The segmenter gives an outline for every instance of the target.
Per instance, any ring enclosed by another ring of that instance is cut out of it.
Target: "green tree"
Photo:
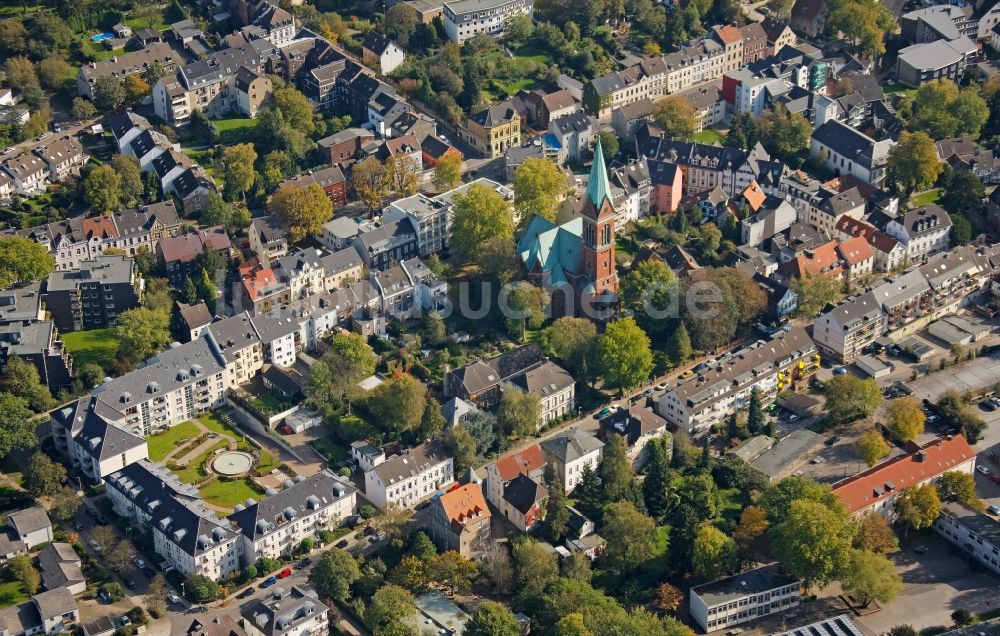
[[[123,83],[116,75],[104,75],[95,82],[92,89],[94,104],[99,111],[106,112],[112,111],[117,109],[125,103],[126,97],[126,91]]]
[[[140,76],[151,86],[155,86],[158,80],[165,76],[167,73],[166,69],[160,60],[155,60],[148,64]],[[192,117],[195,115],[192,112]]]
[[[805,500],[818,503],[827,508],[841,511],[845,515],[846,510],[840,500],[832,491],[829,485],[818,483],[810,478],[793,476],[784,479],[770,486],[765,490],[758,503],[766,513],[768,521],[773,525],[782,522],[790,513],[792,503],[797,500]]]
[[[474,260],[481,245],[491,239],[513,240],[514,230],[513,219],[508,202],[492,188],[476,183],[471,186],[465,193],[454,197],[453,234],[451,244],[466,261]]]
[[[306,96],[291,85],[286,85],[275,89],[270,99],[272,108],[280,112],[285,123],[292,128],[308,136],[314,132],[313,107]]]
[[[891,448],[882,435],[878,430],[872,428],[863,433],[854,443],[854,450],[868,466],[873,466],[890,453]]]
[[[81,505],[81,500],[77,495],[76,491],[72,488],[65,486],[52,496],[52,504],[49,510],[49,515],[58,522],[63,523],[70,523],[75,517]]]
[[[751,390],[750,400],[748,406],[747,425],[751,435],[757,435],[762,434],[766,426],[765,417],[759,388],[755,386]]]
[[[930,483],[922,486],[904,488],[899,494],[894,503],[894,509],[898,516],[899,520],[907,529],[920,530],[930,527],[937,519],[941,510],[941,501],[936,487]]]
[[[513,337],[517,337],[523,341],[526,329],[537,329],[544,321],[545,317],[544,310],[545,296],[541,288],[526,281],[519,281],[514,283],[510,283],[500,292],[498,305],[504,315],[508,316],[506,320],[507,332]]]
[[[813,318],[817,315],[829,304],[837,304],[843,296],[843,284],[839,278],[820,275],[816,276],[806,273],[800,277],[792,279],[791,289],[796,296],[797,302],[795,313],[797,317]]]
[[[649,377],[653,367],[652,354],[649,337],[638,326],[633,318],[623,318],[609,323],[604,334],[598,339],[595,363],[595,370],[604,380],[606,387],[622,390],[636,386]]]
[[[32,421],[34,416],[28,405],[27,401],[23,398],[5,392],[0,394],[0,456],[5,456],[16,450],[35,447],[38,443],[36,432],[37,423]]]
[[[944,192],[937,203],[953,215],[981,211],[984,207],[983,202],[986,197],[985,187],[981,179],[974,172],[967,170],[949,170],[942,177]],[[953,240],[955,232],[953,228],[952,235]]]
[[[198,297],[205,302],[207,307],[213,316],[216,312],[216,303],[218,295],[218,291],[212,279],[208,269],[202,269],[201,276],[198,285]]]
[[[977,497],[975,481],[971,474],[959,471],[950,471],[941,475],[935,482],[941,500],[958,502],[971,508],[981,511],[984,507],[982,501]]]
[[[652,115],[653,121],[663,128],[665,137],[669,139],[686,140],[692,139],[698,127],[698,115],[691,103],[681,95],[671,95],[656,102]]]
[[[613,131],[601,130],[598,134],[601,142],[602,152],[604,158],[606,162],[609,162],[617,156],[620,148],[620,144],[617,136]]]
[[[896,145],[889,150],[887,165],[887,177],[890,182],[896,184],[908,195],[914,192],[925,190],[933,185],[942,170],[942,165],[938,160],[933,139],[921,130],[912,133],[903,131]]]
[[[59,492],[66,480],[66,469],[59,463],[54,462],[44,453],[36,452],[30,458],[23,474],[22,479],[26,490],[34,497],[51,496]]]
[[[788,517],[770,528],[769,536],[773,553],[785,571],[802,580],[807,589],[815,586],[824,587],[842,571],[848,559],[853,530],[843,511],[829,508],[818,502],[807,500],[796,500],[791,502]]]
[[[7,574],[13,579],[22,583],[28,593],[33,595],[39,591],[41,586],[41,575],[32,563],[30,557],[23,555],[18,555],[7,560],[6,565]]]
[[[683,322],[680,322],[677,327],[671,335],[667,347],[667,351],[671,361],[674,365],[679,366],[692,357],[693,351],[691,340],[687,328]]]
[[[120,201],[123,206],[131,208],[137,206],[142,202],[144,187],[139,163],[134,157],[122,154],[114,154],[111,160],[110,165],[120,178]]]
[[[883,399],[880,388],[873,379],[861,379],[849,374],[835,376],[824,384],[824,390],[826,397],[827,411],[832,420],[838,423],[851,421],[869,416],[877,410],[882,403]]]
[[[888,554],[898,550],[898,539],[892,529],[881,514],[873,511],[869,511],[861,516],[857,521],[857,527],[853,542],[853,548],[881,554]]]
[[[65,83],[67,77],[72,77],[74,69],[64,60],[58,57],[53,56],[39,61],[36,65],[36,72],[42,86],[49,91],[55,91],[61,88]]]
[[[919,88],[913,101],[912,114],[907,126],[912,130],[923,131],[934,139],[966,135],[977,138],[983,126],[989,118],[989,107],[974,88],[960,89],[956,83],[947,79],[929,81]]]
[[[269,213],[276,215],[287,230],[290,242],[297,242],[312,234],[318,234],[322,229],[323,224],[332,219],[332,205],[322,188],[316,183],[303,188],[287,183],[276,191],[268,203]]]
[[[426,400],[427,389],[420,381],[407,373],[397,378],[388,381],[373,389],[365,401],[365,406],[379,424],[386,430],[397,434],[417,428],[421,422]]]
[[[650,559],[653,555],[656,539],[656,526],[652,519],[642,513],[629,501],[617,501],[609,504],[605,507],[601,535],[608,541],[604,555],[608,564],[622,572],[629,571]]]
[[[547,354],[556,358],[569,370],[577,376],[585,376],[588,369],[588,360],[591,356],[597,342],[597,332],[595,324],[591,321],[584,318],[568,317],[563,317],[556,320],[542,332],[540,338],[543,348]]]
[[[440,404],[433,398],[429,396],[426,398],[424,410],[421,417],[420,428],[421,437],[428,438],[436,437],[446,426],[447,422],[442,413]]]
[[[663,261],[651,259],[642,262],[621,279],[621,299],[623,308],[630,312],[640,327],[648,333],[655,334],[667,329],[672,323],[665,318],[672,315],[677,302],[678,282],[672,271]]]
[[[55,268],[54,258],[47,251],[44,246],[30,239],[14,235],[0,236],[0,287],[4,288],[45,279]]]
[[[41,383],[38,371],[34,364],[23,360],[16,355],[12,355],[8,360],[2,376],[0,376],[0,391],[6,392],[25,399],[32,410],[36,412],[41,412],[49,409],[54,405],[54,401],[47,386]]]
[[[779,104],[772,110],[759,119],[758,124],[760,139],[767,150],[771,153],[786,159],[791,158],[809,146],[812,128],[807,119],[798,113],[791,114],[787,108]]]
[[[536,395],[524,392],[512,386],[510,386],[503,391],[497,413],[497,420],[500,427],[505,434],[517,438],[529,437],[537,431],[540,414],[540,398]]]
[[[888,631],[889,636],[918,636],[918,633],[916,629],[909,625],[899,625],[891,628],[889,632]]]
[[[886,410],[887,426],[892,436],[902,443],[915,439],[924,432],[926,416],[919,402],[912,397],[906,396],[890,402]]]
[[[389,190],[397,197],[411,196],[416,193],[420,182],[419,172],[421,168],[414,158],[405,154],[398,154],[387,160],[385,165],[386,169],[385,177]]]
[[[562,577],[588,584],[591,582],[593,575],[590,558],[584,553],[578,550],[573,550],[569,557],[565,557],[560,564],[561,574]]]
[[[456,152],[449,152],[440,158],[435,166],[432,179],[435,187],[439,192],[449,191],[457,186],[461,181],[462,157]]]
[[[98,165],[89,170],[83,180],[83,191],[85,199],[92,209],[102,214],[117,211],[121,205],[121,189],[122,181],[121,177],[111,165]]]
[[[512,549],[512,559],[515,582],[520,595],[524,598],[535,598],[539,596],[549,583],[557,578],[559,574],[559,569],[556,555],[534,540],[529,538],[515,544]]]
[[[766,296],[761,288],[743,276],[738,270],[728,267],[715,267],[693,271],[685,280],[686,287],[684,314],[684,320],[694,346],[699,349],[714,349],[732,341],[738,331],[756,321],[767,305]],[[704,292],[706,288],[714,290],[710,296],[706,296]]]
[[[594,633],[589,630],[585,624],[583,615],[579,613],[572,613],[561,617],[554,627],[554,636],[594,636]]]
[[[167,347],[172,339],[169,327],[169,313],[151,310],[145,307],[141,307],[122,312],[116,320],[115,333],[119,343],[119,355],[136,360],[145,360]]]
[[[568,186],[567,176],[552,159],[528,157],[516,171],[513,182],[513,188],[516,214],[522,224],[525,224],[536,214],[554,222],[559,203]]]
[[[735,570],[737,565],[737,547],[735,541],[710,523],[703,523],[699,528],[695,536],[691,556],[692,567],[694,575],[703,580],[711,580]]]
[[[349,553],[339,548],[334,547],[324,553],[317,563],[313,566],[309,573],[309,583],[322,594],[335,599],[343,603],[348,601],[351,595],[350,586],[361,577],[361,572],[356,559]]]
[[[410,39],[420,21],[419,17],[413,6],[405,5],[394,5],[387,10],[383,21],[386,36],[396,41],[404,50],[410,46]]]
[[[896,571],[894,564],[883,555],[863,550],[851,550],[844,573],[840,577],[844,590],[860,600],[863,607],[868,607],[873,600],[877,600],[881,603],[888,603],[895,599],[903,589],[901,577]]]
[[[463,634],[470,636],[520,636],[522,631],[521,626],[514,614],[505,605],[489,600],[484,600],[463,628]]]
[[[224,201],[221,195],[216,190],[210,190],[207,199],[206,203],[200,214],[200,223],[205,226],[214,226],[219,225],[228,226],[232,219],[232,209],[230,205]]]
[[[471,433],[466,428],[455,426],[445,430],[443,437],[443,442],[453,456],[455,461],[455,466],[457,470],[465,470],[475,463],[477,459],[477,444]]]
[[[254,183],[256,175],[253,167],[258,155],[252,143],[245,143],[224,147],[222,157],[222,171],[227,197],[232,200],[238,197],[244,197],[246,192],[250,190]]]
[[[354,189],[360,200],[364,202],[372,211],[378,208],[389,193],[389,183],[387,178],[385,166],[375,157],[369,157],[356,164],[352,173]]]
[[[515,48],[521,46],[530,38],[533,28],[533,24],[530,18],[525,14],[517,13],[506,20],[504,24],[504,38],[506,42]]]
[[[628,501],[637,505],[642,505],[641,494],[641,489],[635,478],[623,439],[620,435],[613,435],[604,447],[597,473],[601,480],[604,498],[607,502]]]
[[[403,621],[414,612],[416,608],[412,594],[397,585],[387,584],[377,590],[365,610],[364,615],[364,623],[371,631],[374,636],[415,636],[415,630]]]
[[[676,493],[671,487],[673,475],[670,465],[670,447],[669,442],[662,438],[654,438],[648,442],[649,456],[645,469],[647,473],[642,484],[643,500],[646,509],[655,520],[662,523],[678,501]]]
[[[146,607],[153,618],[160,618],[166,615],[168,592],[165,577],[158,572],[150,581],[145,597]]]
[[[75,97],[72,102],[71,113],[74,118],[78,120],[88,120],[92,118],[96,115],[97,111],[93,104],[84,98],[80,97]]]

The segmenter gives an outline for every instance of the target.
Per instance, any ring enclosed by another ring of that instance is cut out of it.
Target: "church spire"
[[[594,152],[594,158],[588,182],[587,195],[591,202],[595,211],[599,211],[604,200],[609,197],[610,188],[605,165],[601,140],[599,136],[598,137]]]

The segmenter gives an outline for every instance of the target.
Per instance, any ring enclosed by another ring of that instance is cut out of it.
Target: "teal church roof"
[[[583,221],[580,216],[558,225],[537,215],[532,218],[517,245],[518,254],[527,271],[531,271],[537,266],[542,271],[549,272],[548,285],[555,286],[570,284],[568,275],[577,275],[582,270],[582,243]]]
[[[607,174],[600,137],[598,137],[594,152],[594,158],[588,182],[587,191],[587,195],[593,205],[594,210],[599,211],[604,200],[609,197],[610,187]]]

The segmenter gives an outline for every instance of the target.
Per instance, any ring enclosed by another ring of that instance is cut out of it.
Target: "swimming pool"
[[[91,37],[91,40],[96,43],[108,39],[115,37],[115,33],[101,33]]]

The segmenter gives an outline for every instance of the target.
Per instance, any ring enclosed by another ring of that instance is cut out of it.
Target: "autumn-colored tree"
[[[268,203],[268,211],[279,218],[283,226],[287,228],[290,242],[297,242],[311,234],[317,234],[322,230],[322,226],[332,217],[332,205],[323,189],[317,184],[311,184],[304,188],[291,184],[285,184],[277,190]]]

